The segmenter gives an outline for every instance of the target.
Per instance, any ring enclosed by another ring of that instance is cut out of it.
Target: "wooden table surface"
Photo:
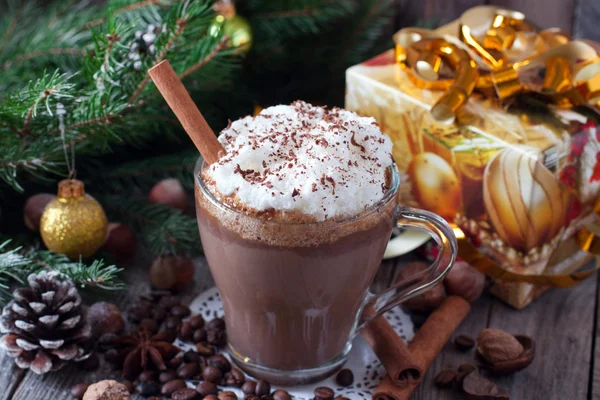
[[[520,333],[532,336],[536,341],[537,354],[533,363],[525,370],[511,376],[494,380],[498,385],[508,391],[512,400],[545,400],[600,399],[600,350],[595,346],[598,338],[598,320],[599,280],[594,276],[573,289],[556,289],[547,292],[522,311],[517,311],[488,295],[484,296],[475,303],[470,314],[456,333],[475,335],[485,327],[500,328],[512,333]],[[75,365],[45,376],[39,376],[14,366],[12,359],[2,353],[0,357],[0,400],[65,400],[71,398],[69,392],[72,385],[82,382],[92,383],[107,378],[119,379],[119,371],[112,371],[105,363],[95,372],[82,371]],[[456,368],[459,364],[472,361],[472,353],[467,354],[459,353],[448,343],[425,376],[423,382],[411,398],[418,400],[446,400],[463,398],[455,392],[436,389],[432,383],[435,374],[444,368]],[[110,300],[124,306],[134,300],[137,295],[148,291],[147,268],[148,262],[138,261],[138,267],[130,267],[126,272],[126,279],[129,285],[128,290],[118,294]],[[197,264],[195,284],[184,293],[184,301],[190,301],[195,294],[213,285],[205,260],[199,257]],[[406,262],[405,258],[385,262],[382,271],[383,276],[390,276]]]

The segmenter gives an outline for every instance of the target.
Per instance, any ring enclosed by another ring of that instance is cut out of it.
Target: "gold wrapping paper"
[[[402,176],[400,198],[403,203],[435,211],[455,224],[460,243],[460,256],[493,277],[492,292],[516,308],[522,308],[549,286],[568,287],[594,273],[592,269],[577,271],[593,257],[587,252],[600,250],[593,222],[600,190],[600,116],[595,108],[581,103],[592,104],[600,97],[595,81],[600,70],[588,52],[585,69],[564,55],[574,49],[585,53],[593,46],[567,40],[564,34],[556,30],[535,31],[516,15],[508,13],[500,18],[493,17],[487,30],[473,29],[468,33],[495,58],[496,70],[474,55],[474,47],[461,48],[459,37],[465,24],[456,21],[436,31],[404,30],[395,35],[396,48],[347,70],[346,108],[375,118],[394,143],[394,157]],[[458,79],[453,71],[463,58],[450,56],[456,48],[467,54],[475,74],[468,71]],[[454,118],[441,118],[432,111],[445,98],[450,98],[449,111]],[[503,60],[498,49],[513,46]],[[531,49],[540,49],[532,58]]]

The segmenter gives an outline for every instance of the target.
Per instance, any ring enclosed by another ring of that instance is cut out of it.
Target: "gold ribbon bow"
[[[431,116],[440,123],[453,123],[458,109],[464,105],[474,91],[484,96],[502,101],[521,93],[537,96],[559,107],[570,107],[587,104],[598,105],[600,98],[600,59],[597,49],[588,42],[570,39],[569,35],[555,28],[538,31],[521,13],[492,6],[479,6],[467,10],[459,19],[434,31],[416,28],[405,28],[395,34],[396,60],[406,73],[409,80],[418,88],[445,91],[431,109]],[[559,287],[573,286],[594,273],[600,266],[569,274],[551,274],[533,275],[506,270],[481,253],[472,245],[459,228],[454,227],[459,244],[459,257],[490,276],[506,281],[524,282]],[[600,226],[588,225],[577,232],[576,239],[580,248],[593,254],[600,255]],[[543,82],[537,82],[529,77],[545,67]],[[600,199],[593,210],[600,216]]]
[[[504,100],[519,93],[529,92],[561,107],[570,107],[589,103],[596,104],[600,99],[600,57],[593,46],[583,41],[571,41],[568,35],[557,29],[538,30],[526,20],[522,13],[490,6],[479,6],[467,11],[456,21],[434,31],[414,28],[405,28],[394,34],[397,61],[405,70],[410,80],[419,88],[445,91],[444,95],[432,106],[431,114],[438,122],[453,122],[456,111],[467,102],[470,95],[476,91],[486,96]],[[528,79],[525,72],[546,67],[543,84]]]

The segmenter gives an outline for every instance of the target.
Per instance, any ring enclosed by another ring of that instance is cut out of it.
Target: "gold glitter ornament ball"
[[[83,182],[72,179],[59,182],[57,198],[49,203],[44,210],[40,223],[40,232],[45,245],[51,250],[56,253],[64,254],[72,260],[77,260],[81,257],[85,258],[94,254],[102,245],[106,237],[108,223],[106,215],[101,205],[93,198],[85,193]]]

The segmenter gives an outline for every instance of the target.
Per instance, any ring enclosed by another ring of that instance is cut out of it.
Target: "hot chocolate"
[[[342,361],[368,288],[379,265],[394,223],[395,190],[390,190],[391,142],[380,130],[372,118],[363,118],[345,110],[316,107],[296,101],[292,105],[267,108],[255,117],[248,117],[234,122],[220,134],[219,140],[227,153],[216,163],[203,169],[196,188],[198,219],[204,250],[223,301],[229,343],[235,359],[268,368],[287,371],[313,368]]]

